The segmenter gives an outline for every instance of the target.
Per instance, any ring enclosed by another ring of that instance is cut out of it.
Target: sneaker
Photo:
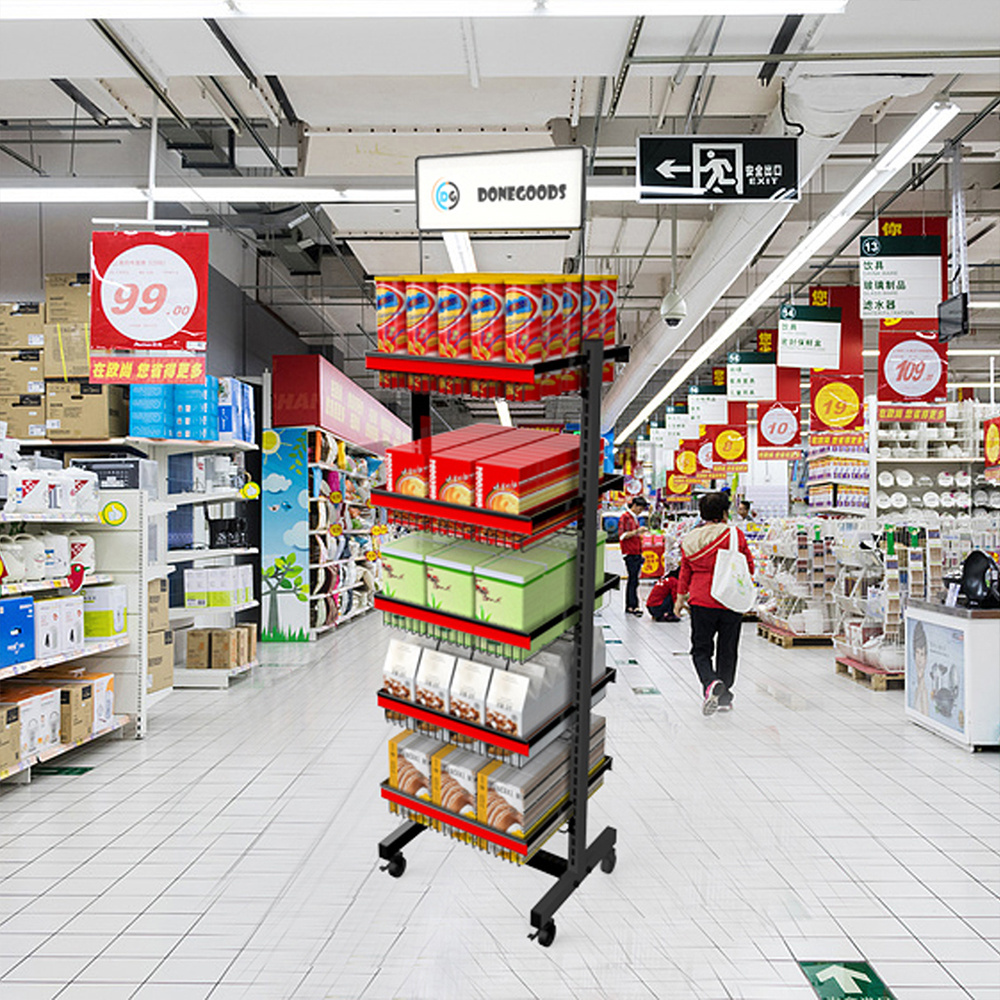
[[[721,680],[717,680],[710,683],[706,689],[703,705],[703,715],[708,716],[715,714],[719,707],[720,698],[726,693],[726,688],[724,684]]]
[[[664,616],[663,621],[668,622],[679,622],[680,618],[677,616],[672,614],[670,615]]]
[[[733,707],[733,703],[731,701],[726,703],[719,703],[717,711],[721,712],[727,712],[732,711]]]

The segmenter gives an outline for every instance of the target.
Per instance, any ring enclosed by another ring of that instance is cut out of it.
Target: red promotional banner
[[[758,329],[756,332],[756,352],[766,354],[775,353],[777,349],[778,329]]]
[[[863,352],[864,337],[862,320],[860,313],[860,286],[811,286],[809,296],[809,305],[818,307],[837,308],[841,309],[841,344],[839,372],[849,375],[864,375]]]
[[[927,404],[946,402],[948,363],[948,346],[938,342],[936,323],[925,323],[924,327],[933,325],[934,330],[913,331],[882,327],[879,334],[879,363],[878,402],[903,402],[926,408]]]
[[[792,460],[801,457],[801,449],[800,402],[791,403],[777,401],[769,403],[762,403],[758,412],[758,435],[757,450],[758,458],[765,460]]]
[[[859,375],[832,375],[813,372],[811,376],[811,428],[813,432],[830,431],[848,431],[864,427],[864,408],[863,403],[864,377]]]
[[[1000,416],[984,421],[984,444],[985,476],[991,483],[1000,483]]]
[[[685,477],[692,477],[698,474],[698,458],[699,442],[695,440],[681,440],[675,455],[675,471]]]
[[[725,366],[713,367],[712,372],[712,386],[725,388],[727,383],[727,370]]]
[[[748,470],[747,457],[747,426],[713,425],[706,429],[713,445],[713,472],[718,477],[737,472],[744,472]]]
[[[91,324],[90,341],[92,350],[205,351],[207,339],[208,256],[209,236],[205,233],[94,232],[91,245]]]
[[[801,373],[799,368],[778,367],[776,381],[776,399],[787,404],[801,404]]]
[[[697,471],[699,475],[710,477],[715,471],[714,454],[714,441],[710,433],[708,425],[705,425],[698,443],[698,448],[696,453],[697,461]]]
[[[90,381],[96,383],[121,384],[205,384],[205,361],[200,358],[180,359],[176,356],[155,357],[143,355],[139,357],[124,357],[120,356],[104,357],[92,356],[90,362]]]

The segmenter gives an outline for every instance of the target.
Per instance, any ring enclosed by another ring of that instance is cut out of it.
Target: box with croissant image
[[[476,464],[475,505],[483,509],[512,514],[527,514],[558,500],[576,494],[579,484],[579,438],[573,435],[553,435],[536,442],[484,458]]]
[[[489,758],[454,745],[448,745],[440,750],[432,759],[432,780],[431,791],[432,803],[452,813],[473,820],[477,819],[476,797],[478,773],[493,763]],[[456,829],[452,829],[452,836],[465,842],[481,845],[482,839]]]
[[[432,453],[438,452],[504,433],[506,428],[493,424],[478,423],[452,431],[389,448],[386,453],[387,490],[416,498],[428,498],[430,489],[430,462]]]
[[[494,761],[491,766],[479,771],[477,779],[477,820],[510,836],[527,839],[534,830],[566,802],[569,791],[570,737],[565,734],[521,767]],[[605,718],[594,714],[591,718],[591,735],[588,769],[593,772],[604,756]]]

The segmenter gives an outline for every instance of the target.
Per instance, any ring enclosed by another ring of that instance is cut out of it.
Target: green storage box
[[[564,599],[564,573],[568,572],[569,563],[560,555],[540,553],[537,561],[518,555],[502,555],[477,566],[475,572],[475,618],[498,626],[524,632],[529,632],[568,607]]]
[[[543,564],[546,568],[548,582],[547,587],[551,585],[553,595],[558,594],[558,600],[553,603],[553,615],[560,607],[567,608],[576,603],[576,538],[564,536],[555,536],[527,548],[519,554],[522,558]]]
[[[426,574],[425,558],[429,555],[437,554],[455,543],[451,540],[427,532],[417,532],[398,539],[381,547],[381,557],[383,576],[382,591],[386,596],[422,606],[427,605]]]
[[[445,550],[425,556],[426,592],[426,606],[447,613],[471,618],[475,616],[475,588],[474,573],[475,567],[495,557],[497,553],[496,548],[473,542],[455,542]]]

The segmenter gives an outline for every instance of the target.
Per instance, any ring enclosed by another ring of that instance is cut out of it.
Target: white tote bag
[[[733,524],[729,531],[729,548],[717,550],[711,590],[711,597],[727,608],[742,615],[754,607],[756,599],[755,587],[746,558],[738,549],[739,542],[737,529]]]

